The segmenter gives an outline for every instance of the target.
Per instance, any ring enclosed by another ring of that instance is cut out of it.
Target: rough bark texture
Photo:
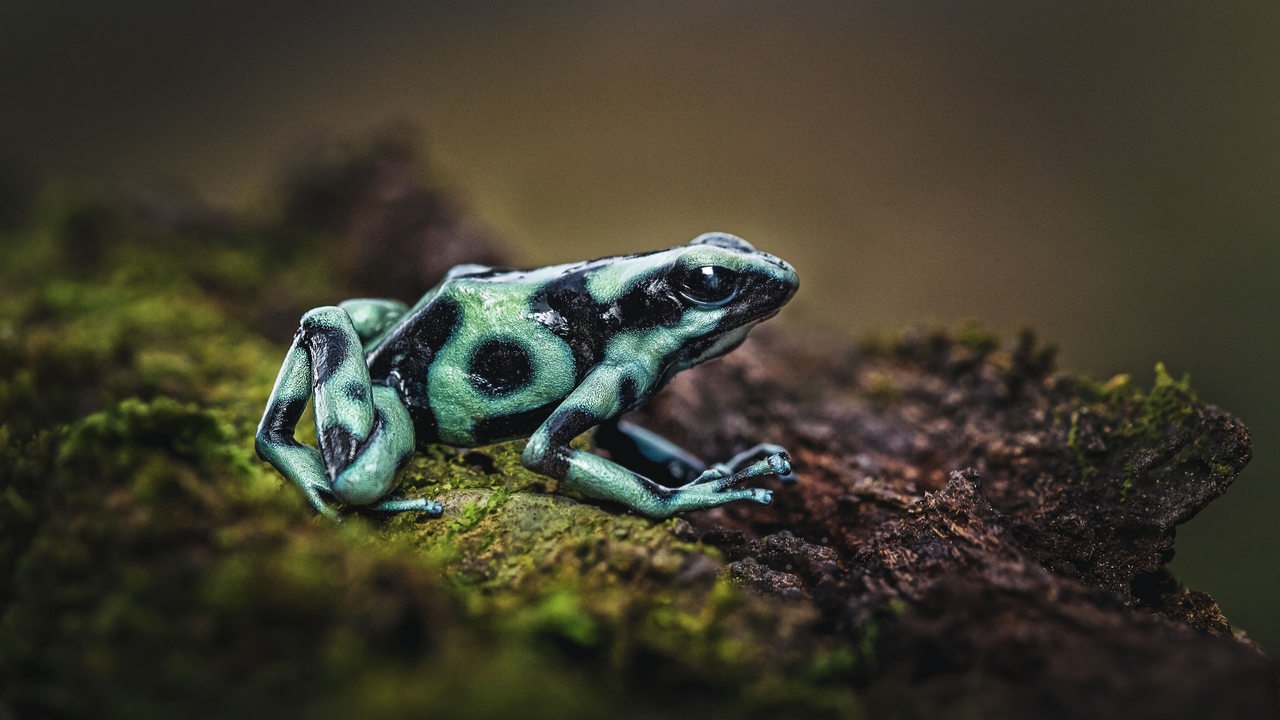
[[[228,217],[173,198],[133,204],[95,196],[50,196],[5,253],[0,366],[0,717],[900,717],[1275,718],[1277,666],[1234,632],[1210,597],[1181,586],[1167,571],[1176,527],[1225,491],[1251,454],[1247,429],[1159,367],[1150,390],[1120,378],[1102,384],[1054,374],[1052,352],[1029,333],[1006,341],[972,328],[909,332],[855,345],[771,323],[721,361],[682,374],[634,418],[712,459],[762,440],[790,447],[802,480],[777,492],[772,506],[739,504],[660,523],[574,499],[519,466],[519,443],[466,452],[427,450],[405,471],[405,490],[444,501],[442,519],[352,517],[340,527],[318,521],[296,492],[251,454],[253,429],[296,318],[306,308],[354,295],[412,296],[438,279],[440,258],[493,259],[445,197],[424,188],[404,143],[377,142],[352,155],[340,153],[295,173],[280,221]]]
[[[761,593],[812,603],[829,632],[858,638],[874,623],[875,664],[859,677],[871,707],[890,714],[1066,717],[1264,717],[1275,709],[1275,667],[1233,632],[1211,597],[1182,587],[1164,567],[1173,554],[1174,528],[1222,493],[1250,457],[1250,438],[1242,423],[1217,408],[1201,405],[1187,386],[1158,367],[1155,388],[1142,393],[1122,377],[1105,386],[1052,374],[1052,353],[1027,333],[1003,347],[996,339],[968,329],[956,335],[915,331],[877,347],[849,350],[781,332],[765,333],[742,353],[676,381],[676,388],[651,406],[651,425],[724,452],[756,427],[792,448],[804,478],[800,486],[777,493],[774,508],[734,507],[690,517],[704,541],[726,550],[731,575]],[[716,408],[736,408],[727,423]]]

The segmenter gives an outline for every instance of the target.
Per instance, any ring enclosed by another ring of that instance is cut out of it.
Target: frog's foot
[[[324,499],[331,496],[329,490],[328,483],[323,481],[313,482],[306,478],[296,483],[312,506],[318,513],[335,522],[341,522],[341,514]]]
[[[763,504],[771,504],[773,491],[765,488],[738,488],[738,484],[751,479],[770,476],[793,477],[788,455],[783,451],[776,452],[737,471],[728,471],[728,463],[708,469],[694,481],[681,487],[668,490],[669,494],[660,501],[661,511],[656,513],[642,508],[644,513],[656,516],[712,507],[738,500],[749,500]]]

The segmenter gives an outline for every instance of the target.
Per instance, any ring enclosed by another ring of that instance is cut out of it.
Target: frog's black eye
[[[678,275],[675,282],[677,290],[686,298],[700,305],[715,306],[723,305],[731,300],[736,293],[738,275],[735,271],[719,266],[703,266],[686,270]]]

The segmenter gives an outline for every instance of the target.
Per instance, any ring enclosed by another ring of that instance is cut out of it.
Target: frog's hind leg
[[[397,484],[396,476],[411,455],[414,444],[413,421],[393,389],[371,384],[359,335],[349,315],[339,307],[324,307],[306,313],[282,369],[260,426],[257,441],[258,453],[300,487],[318,511],[335,518],[335,512],[324,503],[322,495],[331,495],[342,502],[387,511],[418,510],[438,516],[440,504],[427,500],[382,500]],[[313,390],[319,451],[296,441],[292,433]]]
[[[323,457],[316,448],[298,442],[293,434],[311,395],[311,364],[300,331],[289,350],[276,381],[257,432],[256,445],[257,454],[300,488],[317,511],[333,519],[338,519],[336,511],[323,500],[322,493],[329,493],[329,481]]]

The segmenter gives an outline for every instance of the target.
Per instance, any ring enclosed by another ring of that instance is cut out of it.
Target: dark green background
[[[317,136],[359,134],[393,119],[415,123],[443,181],[529,265],[673,245],[709,228],[734,231],[794,262],[805,284],[786,318],[857,335],[911,323],[976,321],[1003,332],[1029,325],[1060,345],[1063,368],[1103,378],[1123,371],[1148,384],[1155,361],[1191,377],[1202,398],[1239,414],[1254,431],[1256,459],[1229,494],[1181,531],[1175,568],[1182,580],[1217,597],[1230,618],[1269,648],[1280,648],[1276,596],[1280,588],[1279,392],[1273,377],[1280,361],[1280,4],[1273,2],[837,2],[557,3],[435,2],[304,3],[23,2],[0,5],[0,165],[8,178],[92,177],[117,185],[181,182],[213,202],[257,213],[284,163]]]

